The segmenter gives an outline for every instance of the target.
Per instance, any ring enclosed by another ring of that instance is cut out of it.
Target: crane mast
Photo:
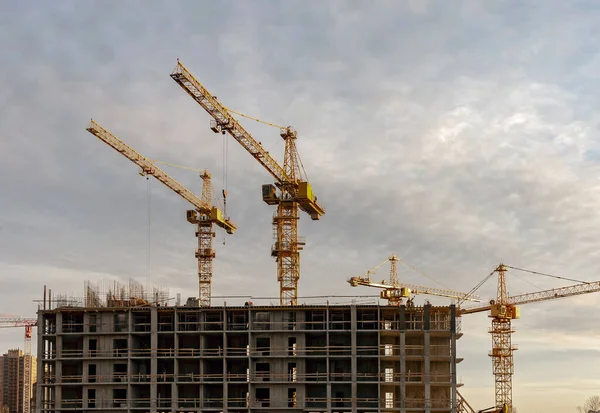
[[[216,133],[229,134],[269,172],[275,180],[275,185],[267,184],[262,187],[263,201],[269,205],[278,205],[272,220],[275,243],[271,250],[271,255],[277,258],[277,277],[280,284],[280,305],[296,305],[298,296],[298,282],[300,275],[300,252],[305,244],[298,236],[299,209],[303,210],[314,220],[318,220],[326,211],[317,201],[317,197],[313,194],[311,184],[302,178],[300,171],[301,163],[296,147],[297,133],[292,127],[281,128],[280,135],[285,141],[284,163],[282,167],[252,136],[231,114],[185,67],[178,59],[176,69],[169,75],[177,83],[212,117],[211,130]]]
[[[492,338],[492,349],[489,355],[492,359],[493,371],[495,382],[495,400],[497,409],[502,409],[503,413],[512,413],[512,378],[514,371],[514,364],[513,353],[517,348],[512,345],[512,335],[514,331],[511,324],[513,319],[520,319],[520,312],[519,305],[591,293],[600,292],[600,282],[588,282],[576,284],[570,286],[511,296],[507,293],[506,275],[507,267],[501,263],[495,270],[498,274],[497,296],[496,300],[492,300],[489,304],[472,307],[458,308],[457,316],[482,312],[490,311],[489,317],[492,318],[492,327],[490,331]]]
[[[508,406],[512,411],[512,376],[514,372],[513,352],[517,349],[512,346],[512,334],[514,331],[511,325],[512,313],[497,312],[492,318],[492,327],[491,331],[492,341],[492,350],[489,356],[492,358],[493,372],[495,380],[495,398],[497,407]],[[506,268],[501,264],[497,269],[498,274],[497,301],[500,306],[506,306],[508,299],[505,276]]]
[[[212,188],[211,183],[211,175],[205,170],[200,176],[203,180],[202,198],[198,197],[163,171],[151,161],[140,154],[121,140],[98,124],[92,119],[90,125],[86,130],[116,150],[141,168],[140,174],[144,176],[151,175],[193,205],[196,209],[186,210],[186,217],[187,221],[197,226],[196,235],[198,239],[198,248],[195,253],[198,263],[199,295],[199,305],[204,307],[211,305],[212,264],[215,254],[212,244],[215,234],[213,230],[213,224],[217,225],[229,234],[233,234],[236,229],[235,224],[228,219],[219,208],[211,205]]]

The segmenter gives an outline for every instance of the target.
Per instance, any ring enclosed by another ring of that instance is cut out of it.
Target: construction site
[[[216,196],[209,171],[201,170],[202,192],[199,197],[158,167],[162,162],[146,158],[92,119],[86,131],[139,167],[139,173],[147,178],[155,178],[192,206],[185,214],[186,221],[195,226],[198,291],[184,301],[170,297],[169,288],[150,287],[135,281],[85,282],[81,296],[54,294],[45,287],[37,318],[0,317],[0,323],[25,328],[25,354],[30,354],[31,328],[37,327],[37,383],[35,393],[35,411],[41,413],[77,411],[125,412],[360,412],[468,413],[481,412],[512,413],[512,389],[513,363],[512,320],[519,319],[521,305],[600,291],[600,283],[577,281],[566,287],[509,296],[505,276],[507,270],[536,272],[501,264],[469,292],[403,283],[397,272],[402,259],[393,254],[364,274],[347,280],[351,287],[372,287],[380,292],[374,303],[301,303],[298,288],[300,277],[300,254],[306,241],[298,235],[298,223],[303,213],[318,221],[326,212],[309,183],[296,147],[297,133],[293,127],[275,125],[226,108],[179,61],[170,76],[208,115],[212,132],[234,138],[275,180],[261,187],[263,202],[276,208],[272,221],[274,240],[269,252],[276,261],[279,286],[279,305],[262,305],[249,300],[242,305],[214,306],[212,292],[215,226],[232,236],[238,227],[227,214],[227,190]],[[473,409],[460,393],[456,368],[462,359],[456,342],[462,335],[461,316],[485,312],[491,319],[491,352],[495,394],[490,394],[490,408]],[[277,127],[285,145],[282,165],[245,129],[234,115]],[[475,294],[484,282],[497,277],[497,296],[486,301]],[[448,305],[414,304],[416,295],[444,297],[453,301]],[[389,279],[375,282],[371,276],[383,265],[389,265]]]
[[[38,368],[43,377],[38,386],[39,407],[42,412],[77,410],[174,412],[179,411],[309,411],[313,412],[344,411],[361,412],[387,410],[453,412],[457,407],[456,363],[456,341],[461,335],[455,307],[412,306],[340,305],[284,306],[200,307],[195,299],[175,306],[146,305],[146,299],[156,299],[158,294],[133,299],[127,288],[115,299],[113,290],[102,296],[88,286],[85,302],[64,307],[64,302],[47,302],[44,310],[40,311],[38,343],[41,361]]]

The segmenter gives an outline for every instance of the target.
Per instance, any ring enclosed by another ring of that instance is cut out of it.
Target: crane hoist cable
[[[157,163],[181,169],[183,169],[195,172],[201,173],[205,170],[188,167],[162,161],[151,159],[147,160],[153,163]]]
[[[153,159],[146,158],[149,162],[161,164],[181,169],[199,173],[202,173],[206,170],[202,169],[194,168],[180,165],[166,162]],[[213,194],[212,200],[219,208],[223,210],[223,211],[226,216],[225,209],[225,204],[224,200]],[[224,196],[228,195],[227,194],[226,188],[224,194]]]
[[[495,272],[495,270],[494,270],[472,289],[468,292],[465,298],[458,300],[456,304],[457,306],[464,302],[466,298],[471,296],[486,282],[490,279]]]
[[[228,108],[224,108],[229,112],[243,117],[263,124],[281,129],[285,129],[286,127],[269,122],[265,121],[259,119],[242,113]]]
[[[228,183],[227,181],[228,177],[228,139],[226,135],[222,135],[223,139],[222,170],[222,182],[223,186],[222,193],[224,203],[224,207],[223,214],[227,217],[226,207],[226,203]]]
[[[451,290],[451,288],[441,283],[432,277],[419,270],[401,258],[397,257],[399,262],[400,262],[409,267],[421,275],[427,278],[445,288],[449,290]]]
[[[228,175],[227,177],[228,167],[228,139],[226,135],[222,135],[223,140],[222,161],[222,183],[223,187],[222,189],[223,209],[223,213],[226,219],[228,218],[227,211],[227,181]],[[226,238],[223,233],[223,245],[226,245]]]
[[[285,129],[288,127],[283,126],[270,122],[265,121],[245,114],[228,108],[224,108],[229,112],[257,122],[263,124],[281,129]],[[302,161],[298,155],[298,159],[300,163],[300,166],[304,175],[304,179],[308,182],[308,177],[303,164]]]
[[[270,122],[265,121],[245,114],[225,107],[225,109],[229,112],[257,122],[263,124],[281,129],[286,129],[287,127]],[[306,171],[302,162],[301,158],[298,156],[299,163],[304,176],[303,176],[305,181],[308,181],[308,177]]]
[[[517,274],[513,272],[511,275],[518,278],[520,280],[532,286],[541,291],[543,288],[537,285],[523,277],[518,275]]]
[[[148,285],[148,279],[150,274],[151,262],[151,195],[152,197],[151,190],[151,182],[148,175],[146,176],[147,184],[147,244],[146,246],[147,248],[146,255],[147,253],[146,262],[146,274],[145,281],[147,287]]]

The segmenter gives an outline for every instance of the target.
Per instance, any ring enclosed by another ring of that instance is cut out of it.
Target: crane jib
[[[224,229],[231,234],[237,229],[236,225],[232,222],[224,219],[222,212],[217,208],[210,205],[202,200],[180,183],[166,173],[147,158],[143,156],[117,137],[105,129],[92,119],[89,126],[86,130],[122,154],[141,168],[145,174],[151,175],[161,182],[166,186],[186,200],[200,211],[210,215],[216,225]]]
[[[287,184],[296,185],[297,183],[287,175],[283,167],[263,148],[261,144],[252,137],[217,99],[178,61],[177,66],[170,76],[176,82],[212,117],[215,123],[210,127],[215,133],[222,132],[227,132],[243,146],[280,184]],[[318,203],[309,183],[305,182],[299,193],[297,200],[300,205],[300,209],[310,215],[312,220],[317,220],[325,213],[325,209]]]

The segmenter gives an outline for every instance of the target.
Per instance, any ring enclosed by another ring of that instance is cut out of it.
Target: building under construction
[[[338,305],[260,306],[249,303],[241,306],[199,307],[197,300],[189,300],[185,305],[165,306],[167,292],[158,290],[148,293],[131,284],[127,286],[115,286],[104,296],[88,285],[84,299],[46,300],[38,315],[38,359],[37,412],[97,411],[110,412],[272,412],[297,411],[320,412],[385,412],[457,412],[456,341],[461,335],[454,307],[420,306]]]

